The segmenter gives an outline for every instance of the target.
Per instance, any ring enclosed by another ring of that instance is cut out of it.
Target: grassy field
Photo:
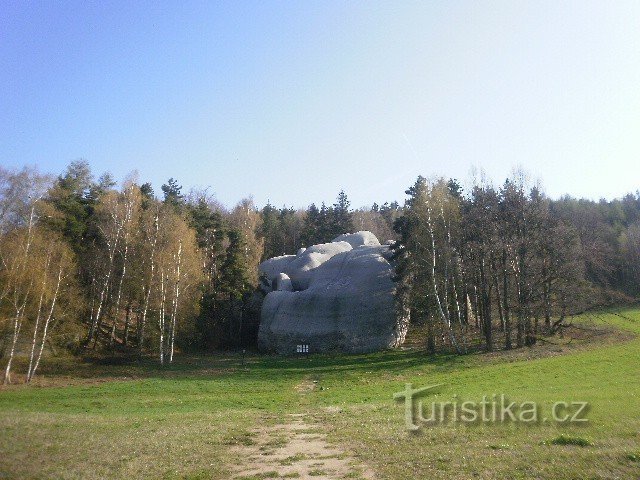
[[[589,344],[567,337],[518,352],[430,357],[417,350],[385,352],[356,356],[313,356],[306,358],[249,356],[243,364],[239,356],[180,357],[175,365],[162,369],[150,362],[137,365],[99,366],[65,360],[44,369],[38,386],[11,386],[0,391],[0,478],[187,478],[192,479],[229,478],[232,465],[243,461],[233,447],[246,441],[254,427],[281,423],[290,413],[305,413],[326,431],[330,440],[375,472],[376,478],[491,479],[615,479],[640,478],[640,338],[630,334],[640,334],[640,309],[598,315],[599,329],[616,329],[622,333],[592,337]],[[416,434],[405,431],[403,405],[392,400],[393,393],[402,390],[408,381],[416,387],[443,384],[429,401],[449,401],[458,398],[480,401],[483,395],[504,394],[513,402],[534,401],[547,413],[555,401],[589,401],[588,424],[566,425],[541,421],[535,424],[503,423],[453,423],[423,426]]]

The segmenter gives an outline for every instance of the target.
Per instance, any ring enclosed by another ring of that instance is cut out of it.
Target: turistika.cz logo
[[[420,398],[436,391],[442,384],[435,385],[414,389],[412,383],[406,383],[404,391],[393,394],[393,398],[398,401],[404,400],[404,417],[407,430],[412,431],[419,430],[421,425],[425,425],[441,423],[501,423],[514,422],[526,424],[536,424],[542,422],[548,422],[580,424],[588,422],[586,415],[589,410],[589,403],[580,401],[555,401],[548,410],[548,417],[542,414],[543,408],[535,401],[525,401],[521,402],[509,401],[505,394],[484,395],[481,401],[461,400],[456,394],[451,401],[433,402],[425,402]]]

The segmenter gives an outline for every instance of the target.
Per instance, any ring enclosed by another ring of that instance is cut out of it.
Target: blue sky
[[[0,13],[0,165],[7,167],[33,165],[58,174],[72,159],[87,158],[97,175],[107,169],[118,178],[137,168],[141,180],[159,186],[172,176],[186,187],[208,187],[227,206],[252,193],[257,204],[305,206],[312,202],[330,201],[344,188],[355,206],[404,198],[404,191],[419,174],[469,179],[473,167],[482,169],[499,184],[519,165],[541,180],[549,195],[569,194],[591,198],[616,197],[640,189],[640,1],[356,2],[90,2],[4,1]]]

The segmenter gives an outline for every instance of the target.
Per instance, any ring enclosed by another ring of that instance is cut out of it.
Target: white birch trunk
[[[161,284],[160,299],[159,318],[159,322],[160,336],[159,341],[160,361],[161,365],[164,365],[164,344],[165,322],[165,301],[166,297],[165,288],[165,276],[163,268],[160,273],[161,273],[161,279],[160,286]]]
[[[175,333],[177,313],[179,296],[180,290],[180,275],[181,265],[182,245],[182,241],[180,240],[177,254],[176,277],[175,282],[173,303],[172,307],[171,324],[171,334],[170,343],[169,362],[172,363],[173,359],[174,348],[175,340]]]
[[[14,306],[16,315],[14,320],[12,344],[4,375],[3,384],[8,384],[11,380],[10,376],[11,372],[12,362],[15,355],[15,349],[22,325],[24,312],[33,283],[32,279],[21,300],[19,289],[20,281],[26,272],[27,263],[32,240],[33,224],[35,217],[35,201],[31,209],[28,227],[27,236],[22,264],[16,264],[16,269],[21,271],[16,273],[16,277],[14,281]]]
[[[123,227],[123,222],[118,220],[117,212],[111,215],[112,218],[116,227],[114,236],[111,238],[100,228],[106,240],[108,249],[108,264],[105,276],[95,317],[93,318],[87,341],[87,346],[93,338],[95,347],[97,340],[97,329],[99,325],[108,289],[111,279],[115,256],[120,239]]]
[[[7,365],[6,365],[4,377],[3,384],[8,384],[11,382],[10,375],[12,363],[14,356],[15,352],[15,348],[19,334],[22,324],[22,320],[20,314],[17,314],[14,320],[14,331],[10,353]]]
[[[40,362],[42,355],[45,343],[47,339],[48,330],[50,322],[53,317],[54,310],[56,303],[63,274],[63,268],[61,264],[59,271],[57,282],[55,291],[52,300],[51,306],[44,325],[40,347],[38,355],[34,366],[29,372],[27,379],[27,383],[29,383],[35,374]]]
[[[455,336],[451,328],[450,323],[446,317],[442,306],[438,291],[436,276],[436,263],[437,257],[435,243],[435,239],[432,222],[431,221],[431,211],[430,207],[427,207],[427,223],[431,240],[432,252],[432,262],[431,267],[432,285],[438,309],[439,316],[447,328],[451,342],[455,347],[457,352],[461,355],[461,351],[455,338]]]
[[[130,223],[132,218],[132,211],[133,207],[129,200],[123,224],[124,235],[123,233],[123,241],[124,245],[123,250],[123,261],[122,272],[120,277],[115,307],[115,312],[110,339],[110,344],[112,348],[115,343],[116,329],[119,312],[119,307],[121,299],[123,285],[126,273],[129,242]]]
[[[39,326],[42,314],[42,309],[44,297],[46,292],[46,288],[48,276],[48,271],[50,263],[51,253],[49,250],[45,264],[44,271],[44,275],[37,313],[34,328],[31,347],[29,364],[26,376],[26,382],[28,383],[31,376],[37,339],[37,335],[39,330]]]
[[[139,355],[142,354],[144,343],[144,334],[148,309],[155,271],[155,253],[159,231],[159,216],[157,212],[154,218],[154,234],[152,242],[152,247],[150,257],[150,272],[148,284],[146,291],[141,320],[139,336]]]

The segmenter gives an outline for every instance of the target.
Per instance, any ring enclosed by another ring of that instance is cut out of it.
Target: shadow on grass
[[[42,368],[40,374],[47,377],[54,377],[104,380],[169,378],[175,380],[203,379],[232,376],[269,377],[283,379],[297,378],[306,375],[320,375],[339,372],[346,374],[375,373],[395,374],[423,366],[443,372],[454,370],[468,359],[452,354],[441,354],[431,355],[424,351],[416,350],[390,350],[376,353],[351,355],[339,354],[315,354],[307,356],[287,357],[260,354],[256,352],[251,352],[244,355],[240,352],[224,352],[176,355],[173,363],[161,365],[157,359],[149,357],[139,359],[133,356],[95,354],[78,357],[67,357],[51,358]]]
[[[356,374],[360,373],[394,375],[425,367],[432,372],[447,373],[464,366],[477,364],[478,354],[488,359],[503,358],[507,360],[523,360],[522,355],[532,353],[527,349],[517,349],[509,352],[497,351],[485,356],[477,348],[469,354],[460,356],[453,353],[444,352],[432,355],[419,348],[391,350],[367,354],[313,354],[306,356],[289,356],[265,355],[251,350],[244,355],[240,352],[185,353],[176,355],[172,364],[160,365],[158,358],[148,356],[140,359],[130,353],[98,354],[90,351],[79,357],[65,356],[48,358],[39,371],[39,376],[48,377],[52,383],[45,384],[55,386],[58,377],[61,385],[65,384],[65,378],[100,382],[117,379],[211,379],[225,377],[268,378],[286,380],[299,378],[303,376],[319,376],[331,373]],[[605,324],[628,332],[637,330],[637,310],[618,309],[608,309],[577,317],[581,321],[595,317],[599,324]],[[16,371],[23,370],[24,359],[16,359]]]

